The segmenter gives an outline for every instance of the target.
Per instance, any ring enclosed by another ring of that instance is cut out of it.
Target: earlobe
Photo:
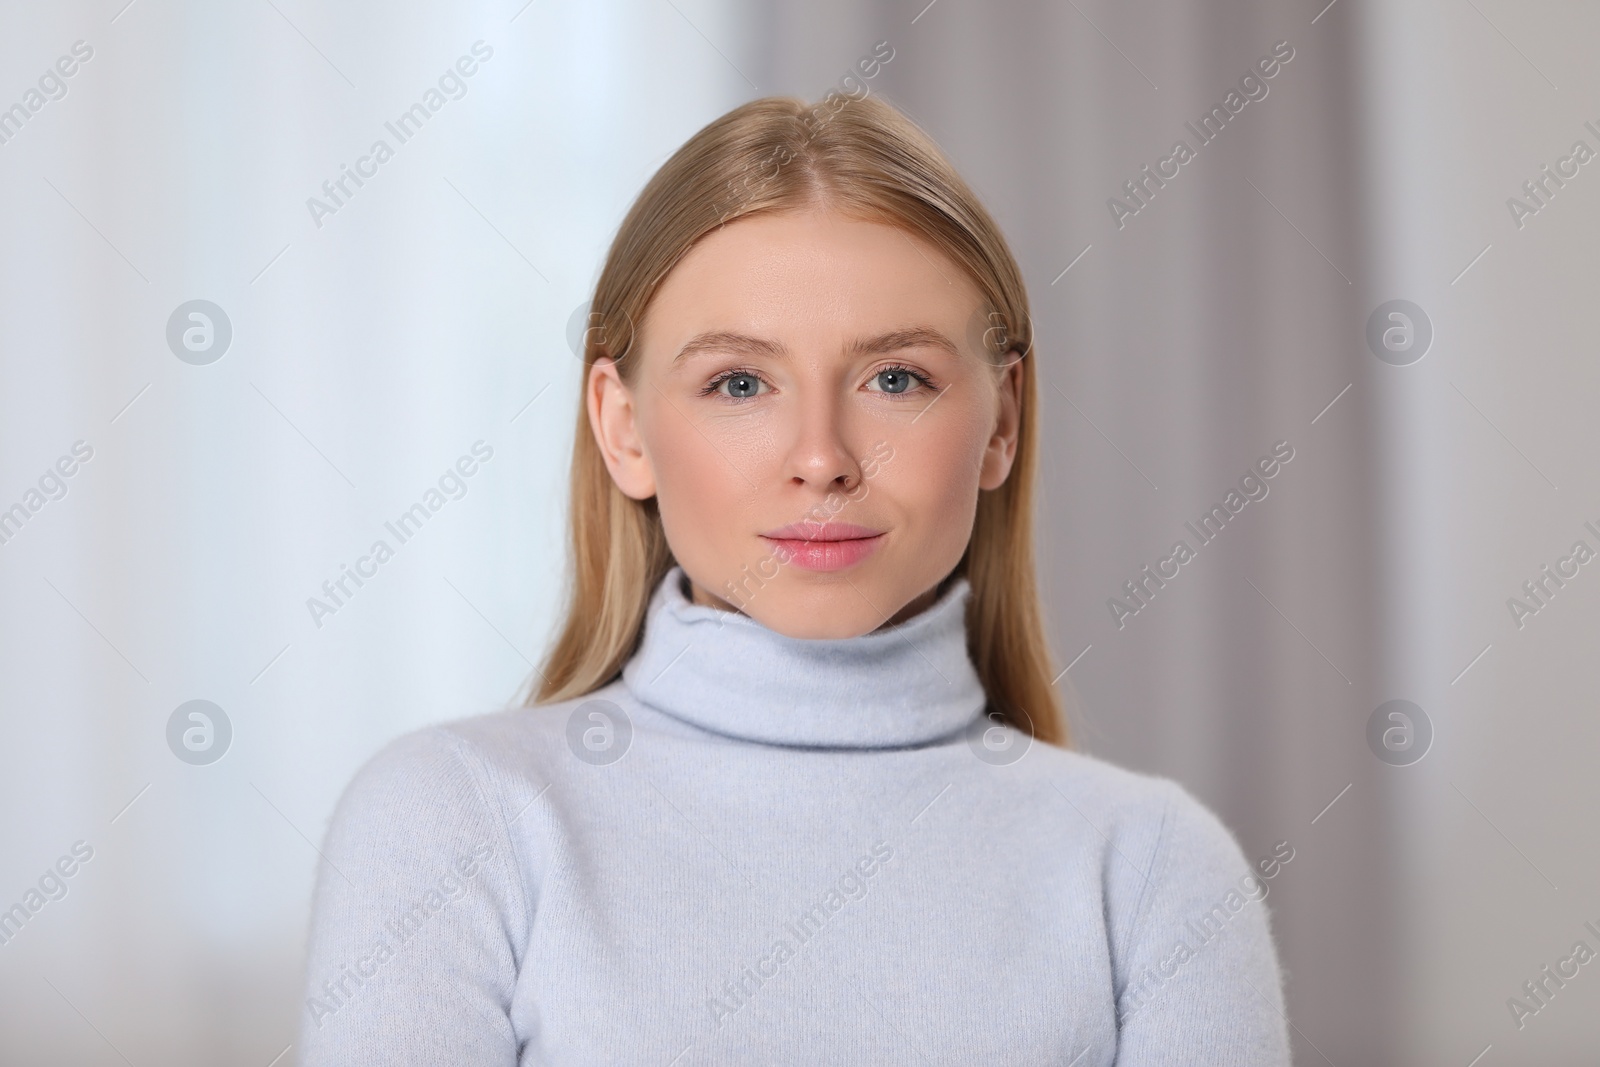
[[[1005,367],[997,384],[997,417],[995,427],[983,454],[980,476],[980,489],[991,490],[1000,487],[1006,480],[1014,461],[1020,430],[1022,394],[1023,357],[1019,355]]]
[[[585,392],[586,404],[591,430],[601,455],[614,482],[624,494],[635,500],[643,500],[655,495],[656,489],[653,473],[638,432],[636,408],[632,392],[621,379],[612,360],[601,357],[589,368]]]

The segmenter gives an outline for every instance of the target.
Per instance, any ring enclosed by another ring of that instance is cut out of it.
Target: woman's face
[[[979,350],[982,297],[963,271],[931,245],[897,228],[816,209],[743,218],[705,236],[674,268],[657,291],[626,360],[638,360],[631,386],[623,384],[611,360],[596,361],[586,392],[590,421],[614,481],[632,499],[656,498],[669,547],[692,583],[695,602],[747,613],[777,633],[806,638],[853,637],[912,616],[933,602],[938,584],[959,563],[972,531],[979,490],[1001,486],[1013,461],[1018,427],[1020,367],[1014,362],[1003,371]]]

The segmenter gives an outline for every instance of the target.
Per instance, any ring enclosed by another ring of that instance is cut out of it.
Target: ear
[[[997,382],[997,415],[995,428],[987,444],[981,460],[979,487],[985,490],[996,489],[1005,482],[1014,461],[1020,430],[1022,399],[1022,356],[1017,356],[1006,365]]]
[[[621,379],[613,360],[603,357],[596,360],[589,369],[585,390],[586,407],[591,428],[601,455],[614,482],[623,493],[632,499],[643,500],[656,494],[654,474],[638,432],[635,403],[632,391]]]

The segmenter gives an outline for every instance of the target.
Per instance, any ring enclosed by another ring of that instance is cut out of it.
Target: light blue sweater
[[[851,640],[788,639],[745,616],[689,603],[676,567],[653,594],[642,644],[617,681],[580,700],[471,718],[403,735],[374,756],[347,787],[327,832],[315,895],[299,1055],[304,1065],[960,1064],[1156,1067],[1288,1064],[1280,975],[1263,898],[1294,851],[1285,844],[1252,866],[1219,820],[1176,784],[1039,743],[983,717],[984,695],[965,648],[966,579],[952,581],[934,606],[900,625]]]

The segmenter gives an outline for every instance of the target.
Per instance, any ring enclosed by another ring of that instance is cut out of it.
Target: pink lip
[[[814,522],[797,522],[765,532],[762,536],[779,540],[836,541],[871,538],[880,535],[883,531],[862,526],[839,522],[818,523]]]
[[[802,522],[785,526],[760,535],[775,547],[781,560],[815,572],[839,570],[856,564],[876,550],[884,536],[882,531],[846,523],[826,523]]]

